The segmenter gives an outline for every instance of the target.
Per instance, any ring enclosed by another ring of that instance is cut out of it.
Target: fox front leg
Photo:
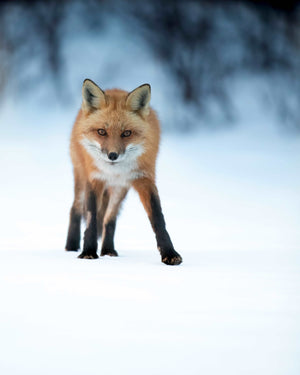
[[[83,249],[82,253],[77,258],[90,259],[94,259],[98,258],[97,251],[98,246],[97,237],[98,239],[97,232],[97,201],[95,192],[90,188],[88,187],[86,197],[87,201],[86,202],[87,214],[86,219],[87,223],[86,224],[87,226],[84,235],[84,242]]]
[[[139,194],[142,203],[147,213],[151,223],[154,232],[156,236],[158,250],[160,251],[162,262],[168,265],[177,265],[182,262],[182,258],[175,250],[169,235],[167,231],[165,222],[161,207],[160,200],[157,189],[156,185],[150,179],[144,178],[134,182],[134,187]]]

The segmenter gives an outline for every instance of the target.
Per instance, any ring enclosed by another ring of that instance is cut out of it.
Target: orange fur
[[[102,91],[96,84],[89,80],[85,80],[83,86],[83,102],[72,130],[70,149],[74,171],[75,189],[75,197],[71,212],[69,231],[66,250],[75,250],[79,246],[78,227],[80,230],[80,218],[83,214],[87,220],[87,226],[85,242],[87,250],[84,250],[80,257],[95,258],[97,247],[94,238],[96,224],[98,235],[103,235],[102,255],[116,255],[113,244],[115,222],[120,206],[128,191],[132,186],[139,194],[140,198],[149,217],[159,243],[167,249],[160,249],[164,262],[168,264],[177,264],[181,263],[181,257],[175,251],[166,231],[155,181],[155,170],[160,138],[160,125],[155,111],[149,106],[150,96],[150,86],[146,84],[141,86],[129,93],[125,91],[117,89]],[[95,208],[97,213],[95,218]]]

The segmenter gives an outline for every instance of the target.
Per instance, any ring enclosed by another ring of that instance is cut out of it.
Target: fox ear
[[[85,79],[83,83],[82,91],[83,103],[83,108],[88,111],[90,111],[102,108],[106,104],[106,100],[105,93],[92,81],[93,80]]]
[[[151,96],[151,86],[148,84],[143,84],[129,93],[126,100],[126,104],[129,109],[136,112],[139,111],[144,114],[148,114],[149,108],[149,104]]]

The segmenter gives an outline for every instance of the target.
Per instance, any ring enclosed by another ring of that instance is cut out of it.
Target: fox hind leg
[[[127,192],[128,192],[128,188],[122,187],[110,187],[108,193],[109,197],[108,203],[103,221],[103,239],[101,252],[101,256],[109,255],[110,256],[119,256],[115,249],[114,244],[114,237],[116,225],[116,218],[120,208],[122,202],[126,196]]]
[[[70,220],[67,239],[65,249],[68,251],[77,251],[80,247],[80,229],[81,223],[82,213],[78,212],[75,206],[73,205],[71,209],[70,216]]]
[[[97,235],[99,239],[102,235],[103,229],[103,223],[105,214],[108,206],[109,198],[109,194],[107,189],[105,189],[100,197],[99,201],[97,202],[98,208],[99,206],[97,213]]]
[[[83,213],[84,195],[84,191],[81,187],[79,183],[75,180],[75,196],[73,204],[70,211],[70,215],[68,232],[66,244],[65,249],[68,251],[77,251],[80,247],[80,235],[81,221]]]

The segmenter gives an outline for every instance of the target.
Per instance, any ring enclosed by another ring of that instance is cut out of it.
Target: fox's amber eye
[[[123,137],[128,137],[133,133],[129,130],[124,131],[121,135]]]
[[[97,131],[99,135],[103,136],[107,135],[107,134],[106,130],[102,129],[98,129]]]

